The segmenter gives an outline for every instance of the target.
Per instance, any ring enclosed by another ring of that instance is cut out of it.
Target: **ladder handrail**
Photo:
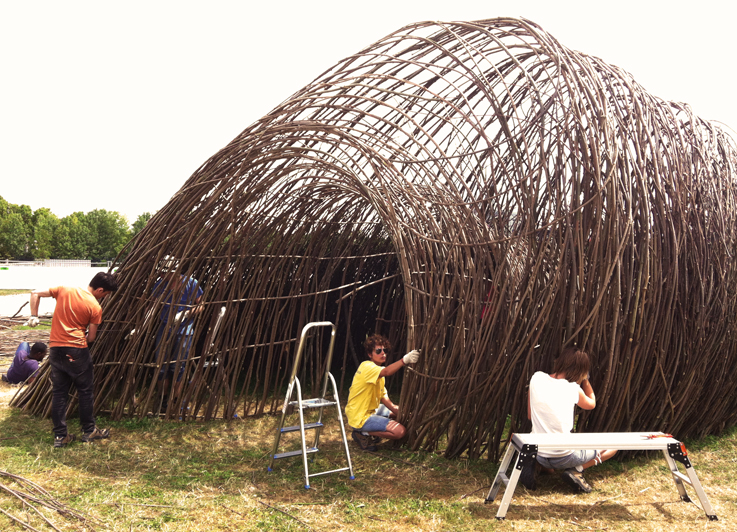
[[[300,425],[300,433],[302,449],[302,456],[305,479],[305,488],[309,490],[309,473],[306,448],[306,438],[304,426],[304,413],[302,407],[302,398],[301,387],[298,379],[295,378],[298,406]]]
[[[290,385],[298,373],[299,367],[307,336],[306,333],[310,328],[331,326],[331,337],[326,364],[326,374],[329,373],[332,358],[336,332],[336,327],[332,322],[324,321],[322,322],[312,322],[307,324],[303,327],[297,352],[293,363],[292,372],[290,378]],[[327,388],[327,375],[324,376],[325,380],[321,397],[324,398]]]

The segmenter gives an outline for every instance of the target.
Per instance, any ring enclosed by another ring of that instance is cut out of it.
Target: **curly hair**
[[[385,337],[379,334],[374,334],[366,339],[364,343],[367,357],[374,351],[376,345],[380,345],[384,347],[387,354],[391,349],[391,344],[389,340]]]

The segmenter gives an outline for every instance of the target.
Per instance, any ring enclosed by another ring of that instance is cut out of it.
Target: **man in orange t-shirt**
[[[117,290],[117,281],[112,274],[100,272],[93,277],[87,288],[59,286],[45,290],[36,290],[31,293],[30,302],[32,317],[26,324],[33,327],[38,324],[38,311],[40,299],[44,297],[55,297],[56,305],[52,320],[49,361],[51,368],[52,396],[52,417],[54,436],[54,448],[64,447],[76,438],[67,432],[66,413],[69,390],[74,383],[78,393],[80,421],[83,434],[81,439],[86,442],[109,437],[109,429],[100,430],[96,427],[93,412],[94,407],[93,386],[93,366],[89,348],[95,339],[98,327],[102,320],[100,301],[110,293]]]

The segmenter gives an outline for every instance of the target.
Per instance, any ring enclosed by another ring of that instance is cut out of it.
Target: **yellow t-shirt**
[[[385,394],[384,377],[379,377],[382,367],[369,360],[361,363],[354,376],[350,390],[348,400],[345,408],[345,412],[350,426],[357,429],[362,427],[379,406]]]
[[[49,289],[49,293],[56,299],[56,305],[53,316],[49,343],[50,347],[59,347],[63,346],[81,348],[87,347],[86,336],[86,329],[90,323],[99,325],[101,321],[101,306],[95,297],[84,288],[59,286]]]

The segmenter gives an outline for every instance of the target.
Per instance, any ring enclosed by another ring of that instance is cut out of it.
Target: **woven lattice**
[[[590,431],[665,430],[684,438],[718,431],[737,420],[737,383],[735,231],[735,143],[719,129],[693,115],[688,106],[663,101],[645,92],[626,71],[565,47],[529,20],[497,19],[465,23],[418,23],[404,28],[337,64],[250,127],[199,168],[134,241],[119,270],[122,287],[106,305],[104,328],[95,349],[98,408],[117,416],[145,414],[158,406],[154,338],[161,301],[150,294],[166,256],[178,258],[180,273],[195,277],[203,286],[205,310],[195,322],[196,351],[187,363],[184,399],[191,415],[228,418],[278,410],[302,325],[325,319],[337,323],[339,333],[332,371],[346,392],[366,334],[378,331],[393,339],[398,356],[412,348],[422,348],[421,363],[392,378],[413,448],[444,448],[447,455],[496,456],[506,431],[526,428],[526,384],[535,370],[549,370],[562,346],[576,344],[590,351],[598,408],[582,416],[579,428]],[[41,413],[49,408],[43,378],[15,401]],[[311,349],[300,374],[307,387],[319,382],[325,354]],[[212,334],[221,306],[226,311],[216,334]]]

